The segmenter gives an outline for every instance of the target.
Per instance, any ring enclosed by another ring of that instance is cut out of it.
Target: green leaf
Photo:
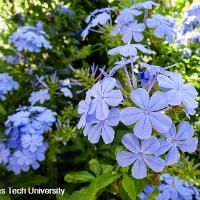
[[[4,106],[0,104],[0,114],[6,115],[6,111],[4,107],[2,107]]]
[[[93,180],[94,179],[96,178],[93,175],[87,171],[81,171],[79,172],[73,172],[65,175],[64,179],[66,182],[75,183],[89,182]]]
[[[81,190],[73,192],[71,196],[65,199],[68,200],[89,200],[88,195],[88,187],[83,187]]]
[[[155,188],[147,197],[147,199],[152,200],[158,196],[159,194],[159,190],[156,186]]]
[[[97,176],[99,176],[101,173],[101,166],[99,162],[95,159],[93,159],[89,161],[90,171],[92,172]]]
[[[64,195],[58,194],[56,195],[56,199],[59,200],[65,200],[69,198],[69,194],[66,192],[65,191]]]
[[[102,190],[112,183],[118,178],[120,177],[120,174],[114,174],[108,173],[110,174],[104,174],[98,177],[91,182],[88,188],[88,195],[87,193],[88,197],[87,200],[95,200],[97,197],[100,191],[102,192]]]
[[[112,165],[106,164],[102,164],[101,166],[102,170],[102,174],[111,173],[114,167]]]
[[[146,180],[144,179],[138,180],[140,179],[136,179],[135,178],[134,183],[136,194],[137,195],[141,193],[143,191],[146,184]]]
[[[187,2],[187,0],[178,0],[176,4],[176,8],[178,12],[181,12],[182,10],[185,6]]]
[[[124,189],[132,200],[135,200],[136,198],[136,194],[135,190],[134,183],[133,179],[131,178],[126,174],[124,174],[123,177],[122,184]]]
[[[10,195],[4,194],[6,195],[0,195],[0,199],[3,200],[11,200],[11,199]]]

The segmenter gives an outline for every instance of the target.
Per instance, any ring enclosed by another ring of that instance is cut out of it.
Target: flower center
[[[139,152],[138,155],[139,157],[143,157],[143,153],[141,152]]]

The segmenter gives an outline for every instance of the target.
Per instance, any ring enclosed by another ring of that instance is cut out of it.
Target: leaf
[[[176,3],[176,8],[178,12],[181,12],[182,10],[185,6],[187,2],[187,0],[178,0]]]
[[[145,179],[140,179],[142,180],[136,179],[135,178],[134,183],[136,195],[140,194],[144,189],[144,188],[146,184],[146,183]]]
[[[78,172],[73,172],[65,175],[64,180],[67,182],[74,183],[78,183],[89,182],[93,180],[94,179],[96,178],[93,175],[87,171],[82,171]]]
[[[4,106],[0,104],[0,114],[6,115],[6,111],[4,107],[2,107]]]
[[[59,200],[65,200],[69,198],[69,194],[66,192],[65,191],[64,195],[58,194],[56,195],[56,199]]]
[[[102,164],[101,166],[102,170],[102,174],[111,173],[114,167],[112,165],[106,164]]]
[[[101,173],[101,168],[100,163],[95,159],[93,159],[89,161],[90,171],[92,172],[97,176],[99,176]]]
[[[147,196],[147,199],[153,200],[154,199],[159,195],[159,190],[156,186],[153,191]]]
[[[81,190],[73,192],[71,196],[65,199],[68,200],[89,200],[88,195],[88,187],[83,187]]]
[[[114,174],[108,173],[110,174],[104,174],[98,177],[91,182],[88,188],[88,195],[87,193],[88,197],[87,200],[95,200],[97,197],[100,191],[101,191],[116,180],[116,179],[120,177],[120,174]]]
[[[0,195],[0,199],[3,200],[11,200],[11,199],[10,195],[4,194],[6,195]]]
[[[126,174],[124,174],[123,177],[122,184],[124,189],[132,200],[135,200],[136,198],[136,194],[135,190],[134,183],[133,179],[131,178]]]

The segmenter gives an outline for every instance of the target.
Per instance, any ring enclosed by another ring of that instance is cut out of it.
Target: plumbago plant
[[[128,8],[122,9],[116,19],[117,24],[110,34],[113,36],[122,35],[121,39],[124,44],[109,50],[108,54],[122,59],[115,61],[113,68],[107,73],[102,69],[99,70],[105,76],[86,92],[86,99],[79,102],[78,113],[82,115],[78,124],[78,128],[84,128],[83,133],[92,144],[105,143],[111,149],[113,143],[118,144],[119,136],[114,132],[122,127],[126,127],[121,132],[121,141],[124,146],[118,146],[115,150],[115,158],[118,164],[122,169],[118,167],[110,173],[110,177],[115,176],[110,182],[117,180],[118,184],[122,186],[120,190],[115,190],[122,198],[126,199],[125,195],[129,196],[127,198],[135,199],[140,190],[137,185],[135,192],[134,183],[138,183],[137,179],[143,179],[147,177],[157,176],[162,172],[167,170],[173,165],[179,162],[182,152],[192,153],[196,150],[198,141],[194,134],[193,126],[189,123],[190,116],[195,114],[195,109],[199,106],[196,100],[197,92],[193,84],[184,82],[180,73],[171,71],[175,68],[176,64],[164,67],[158,66],[148,62],[148,55],[158,53],[151,50],[151,44],[154,41],[149,41],[149,38],[145,38],[148,42],[144,45],[144,40],[145,30],[152,31],[155,36],[164,39],[166,44],[173,43],[177,38],[174,22],[170,19],[158,13],[152,14],[150,10],[155,6],[160,5],[151,1],[135,4]],[[93,11],[86,20],[87,26],[81,35],[85,38],[89,32],[89,30],[97,32],[94,28],[99,24],[100,26],[110,22],[112,8],[108,9],[106,8]],[[167,199],[177,199],[178,195],[173,192],[168,194]],[[178,112],[182,116],[177,119],[174,118],[173,114]],[[151,200],[158,195],[159,191],[155,194],[152,194]],[[182,199],[191,199],[192,192],[188,198],[179,197]],[[133,178],[129,178],[129,166],[130,166],[130,172]],[[84,188],[84,191],[90,190],[91,184],[88,188]],[[121,76],[115,76],[120,71]],[[122,180],[120,171],[124,174]],[[171,181],[174,186],[176,188],[176,183]],[[98,18],[100,14],[103,18]]]

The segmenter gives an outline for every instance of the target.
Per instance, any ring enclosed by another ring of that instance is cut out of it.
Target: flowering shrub
[[[0,120],[0,182],[1,188],[65,188],[64,194],[37,195],[37,199],[67,199],[71,200],[120,199],[124,200],[149,199],[199,199],[199,151],[198,147],[199,125],[198,91],[200,87],[199,82],[200,47],[199,42],[199,4],[180,0],[176,1],[176,5],[171,1],[166,0],[162,1],[125,0],[117,1],[55,1],[38,0],[32,1],[12,1],[4,0],[0,5],[2,11],[0,15]],[[30,194],[2,194],[0,189],[0,199],[28,199]]]

